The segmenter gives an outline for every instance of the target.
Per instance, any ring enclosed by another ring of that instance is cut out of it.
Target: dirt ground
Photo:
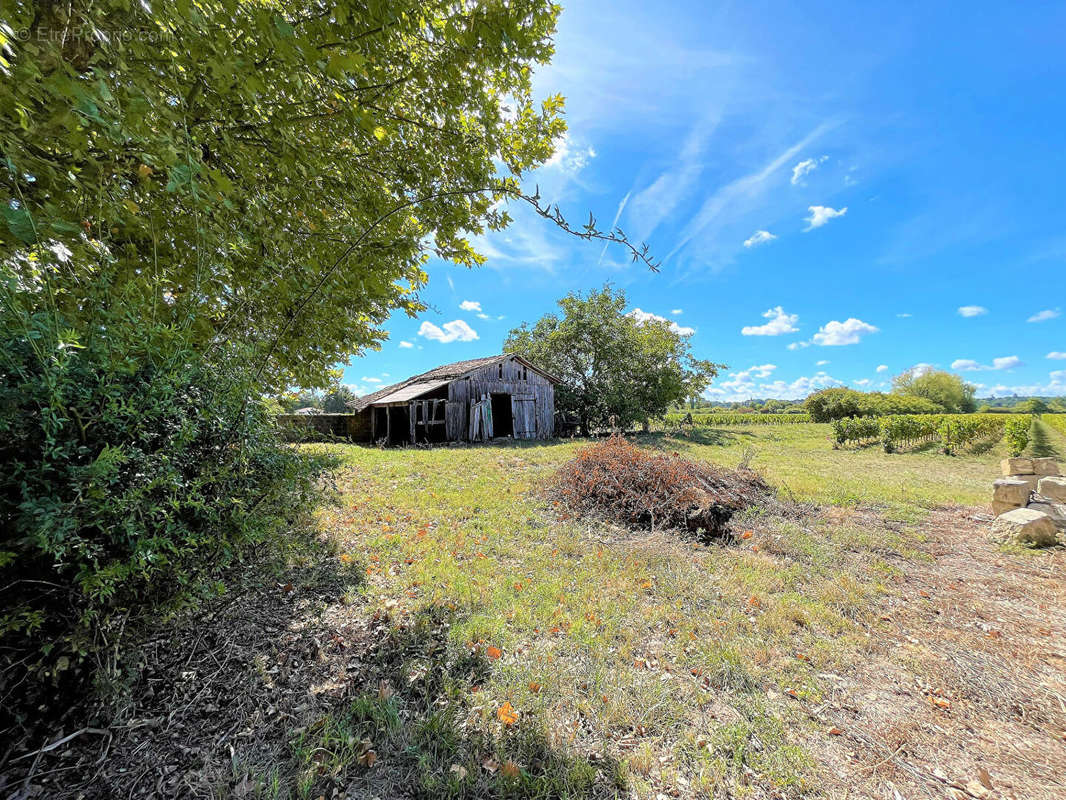
[[[822,702],[804,709],[823,734],[804,742],[826,780],[812,795],[836,798],[1062,798],[1066,790],[1066,549],[1007,552],[988,541],[989,517],[970,507],[936,509],[921,524],[923,558],[907,560],[880,603],[867,657],[849,669],[818,675],[825,688]],[[345,577],[311,564],[267,581],[254,582],[182,627],[145,644],[140,667],[130,676],[134,690],[112,726],[102,722],[104,710],[73,709],[68,719],[39,743],[38,752],[9,749],[0,768],[0,795],[7,798],[269,798],[290,796],[294,742],[344,705],[355,687],[420,694],[428,706],[436,702],[435,656],[445,649],[448,621],[431,617],[399,629],[379,613],[336,613],[344,605]],[[414,766],[408,774],[369,770],[345,776],[346,788],[335,797],[400,797],[418,794]],[[827,508],[820,513],[870,526],[893,526],[870,509]],[[399,684],[413,658],[430,665],[417,683]],[[625,788],[601,785],[590,796],[627,796]],[[745,787],[748,797],[781,796],[756,786]],[[487,665],[473,661],[462,665],[472,676]]]
[[[824,704],[810,713],[842,733],[810,743],[815,754],[840,781],[826,793],[840,798],[1066,798],[1066,550],[1006,553],[988,540],[989,515],[962,507],[937,510],[921,526],[929,561],[910,561],[896,588],[882,603],[881,628],[873,633],[875,656],[841,676],[825,676],[833,688]]]

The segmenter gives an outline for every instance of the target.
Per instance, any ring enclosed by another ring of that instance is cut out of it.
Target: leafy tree
[[[638,260],[651,261],[619,232],[600,234],[593,220],[578,229],[519,187],[524,174],[548,158],[563,129],[560,97],[532,101],[531,71],[550,58],[558,7],[547,0],[313,0],[305,4],[240,0],[74,3],[8,0],[0,12],[0,462],[0,646],[22,669],[0,675],[0,708],[7,708],[13,686],[32,706],[42,694],[25,688],[113,643],[105,628],[118,610],[147,608],[149,600],[201,586],[223,566],[284,526],[311,484],[297,457],[278,442],[260,397],[293,386],[328,388],[331,366],[384,340],[382,325],[392,311],[420,312],[425,261],[433,254],[471,267],[482,262],[467,237],[506,226],[510,218],[502,200],[520,202],[579,236],[623,242]]]
[[[862,416],[862,393],[855,390],[840,387],[826,389],[813,394],[807,398],[804,405],[813,422],[827,422],[848,417]]]
[[[666,320],[640,320],[625,313],[627,302],[624,292],[604,285],[604,289],[583,294],[574,292],[557,301],[563,315],[547,314],[531,326],[527,323],[511,330],[504,344],[504,351],[517,353],[559,377],[564,382],[556,390],[556,410],[576,416],[587,435],[591,429],[609,426],[612,415],[621,427],[663,416],[670,406],[702,392],[723,365],[692,357],[689,338],[676,332]]]
[[[322,400],[322,408],[325,413],[350,413],[349,403],[356,399],[357,395],[348,387],[338,383],[327,392]]]
[[[431,0],[328,0],[302,5],[234,0],[74,4],[14,0],[5,6],[0,45],[10,53],[0,64],[0,154],[0,260],[14,256],[19,285],[36,288],[74,330],[95,332],[102,307],[185,329],[197,350],[215,346],[220,339],[249,343],[268,385],[325,386],[327,367],[383,340],[381,325],[394,308],[414,314],[425,308],[417,295],[427,278],[421,266],[431,253],[469,266],[482,263],[465,236],[504,226],[510,218],[495,203],[518,190],[515,178],[546,159],[563,128],[559,96],[535,105],[530,92],[531,67],[549,60],[558,7],[543,0],[493,0],[461,5]]]
[[[1047,413],[1051,410],[1047,402],[1039,398],[1030,398],[1014,406],[1012,410],[1014,413],[1031,414],[1040,414]]]
[[[969,413],[975,411],[976,407],[974,396],[976,387],[965,382],[960,376],[944,371],[923,371],[916,369],[910,369],[893,378],[893,393],[900,395],[924,398],[938,405],[941,411],[949,413]]]

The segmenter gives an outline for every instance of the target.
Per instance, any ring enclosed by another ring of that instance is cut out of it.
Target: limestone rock
[[[1036,458],[1032,459],[1034,475],[1042,476],[1056,476],[1060,475],[1059,466],[1055,459],[1045,457],[1043,458]]]
[[[1014,457],[1001,460],[1001,472],[1003,476],[1026,474],[1034,474],[1033,459],[1025,457]]]
[[[1060,531],[1066,531],[1066,504],[1038,501],[1028,504],[1027,510],[1037,511],[1046,514]]]
[[[1018,475],[1014,475],[1008,476],[1008,479],[1016,481],[1020,481],[1026,483],[1029,487],[1030,491],[1034,491],[1036,490],[1041,476],[1033,474],[1020,474]]]
[[[1055,523],[1048,514],[1027,508],[1019,508],[1005,513],[995,519],[992,524],[993,536],[998,540],[1033,544],[1039,546],[1055,545],[1057,531]]]
[[[1056,502],[1062,503],[1066,502],[1066,477],[1056,477],[1050,476],[1040,478],[1037,488],[1037,492],[1044,497]]]
[[[993,482],[994,491],[993,500],[1000,503],[1011,503],[1017,506],[1024,506],[1028,501],[1032,489],[1028,481],[1020,480],[1013,477],[999,479]]]
[[[997,517],[1009,511],[1025,507],[1018,503],[998,501],[992,500],[992,506],[993,514]]]

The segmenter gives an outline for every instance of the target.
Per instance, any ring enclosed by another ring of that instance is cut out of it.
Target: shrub
[[[599,517],[628,527],[681,529],[712,536],[727,533],[727,522],[736,511],[768,500],[772,491],[758,476],[747,470],[732,471],[686,459],[677,455],[648,452],[616,436],[585,449],[558,471],[552,485],[552,494],[568,513]]]
[[[62,319],[53,313],[19,314],[6,304],[0,319],[0,516],[0,646],[9,665],[0,676],[0,704],[15,714],[13,691],[24,708],[35,707],[47,695],[62,703],[62,689],[83,689],[96,663],[117,650],[114,631],[163,602],[195,598],[233,561],[278,532],[314,491],[314,473],[304,458],[281,444],[264,405],[247,399],[256,395],[243,359],[232,357],[210,362],[185,347],[177,330],[144,326],[102,326],[90,341],[79,342],[62,333]]]

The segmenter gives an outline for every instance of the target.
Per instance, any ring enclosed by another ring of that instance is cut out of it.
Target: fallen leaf
[[[498,718],[506,726],[514,725],[518,720],[518,713],[513,707],[511,703],[507,701],[498,709],[497,714]]]
[[[536,682],[530,682],[529,687],[530,691],[534,693],[539,693],[541,688],[541,684]]]
[[[467,770],[462,766],[458,764],[452,764],[450,767],[449,772],[457,776],[460,781],[465,779],[467,774]]]
[[[498,647],[494,646],[489,646],[486,650],[486,654],[489,658],[494,660],[498,659],[502,657],[502,651]]]
[[[753,530],[747,530],[742,533],[741,538],[746,540],[752,538],[754,534]]]
[[[828,734],[832,736],[839,736],[843,734],[843,730],[839,727],[833,726],[828,730]]]

